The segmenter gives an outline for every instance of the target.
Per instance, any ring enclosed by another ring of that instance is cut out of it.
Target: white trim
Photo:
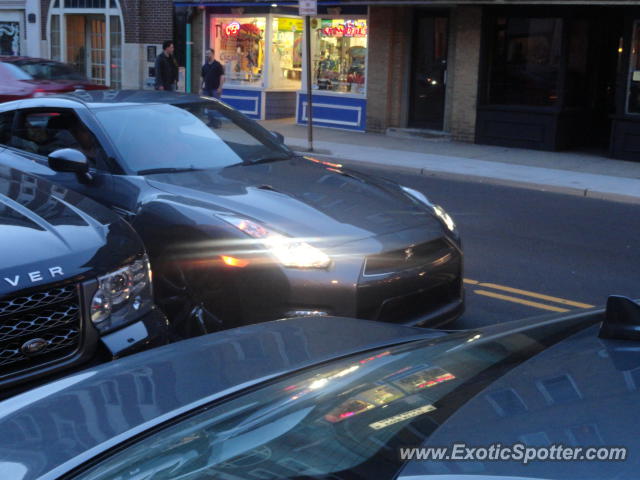
[[[366,100],[366,95],[362,94],[347,92],[340,92],[328,90],[323,90],[313,89],[312,94],[313,98],[325,96],[335,97],[350,98]],[[298,90],[298,94],[302,95],[306,95],[308,93],[305,91]]]
[[[107,86],[111,86],[111,30],[110,28],[111,16],[118,16],[120,23],[121,49],[121,62],[120,71],[124,73],[125,24],[120,0],[113,0],[115,3],[115,8],[110,7],[111,0],[105,0],[105,8],[70,8],[64,7],[65,0],[59,0],[59,7],[54,7],[55,0],[50,0],[47,14],[46,25],[46,31],[48,47],[48,55],[51,59],[51,19],[53,15],[59,15],[60,19],[60,51],[61,61],[68,63],[67,52],[67,29],[66,20],[68,15],[81,15],[85,17],[98,16],[103,16],[105,23],[105,36],[104,43],[105,47],[104,58],[105,59],[104,66],[105,72],[104,77],[104,81]],[[90,47],[86,52],[89,57],[86,61],[90,69]],[[90,30],[86,28],[86,34],[90,36]],[[124,76],[121,72],[121,84],[124,80]],[[85,45],[90,45],[90,42],[85,41]]]
[[[266,117],[266,95],[263,90],[260,94],[260,99],[261,105],[260,114],[259,116],[260,120],[264,120]]]
[[[359,127],[361,123],[362,115],[362,107],[358,106],[350,106],[330,104],[317,103],[313,102],[313,107],[321,107],[338,109],[347,110],[353,110],[358,111],[357,122],[352,122],[337,120],[330,119],[314,118],[314,122],[319,122],[330,123],[338,125],[343,125]],[[307,112],[307,108],[308,102],[304,100],[301,104],[302,110],[301,121],[308,121]]]
[[[251,96],[226,95],[223,93],[220,100],[230,99],[245,100],[250,100],[254,101],[255,106],[254,111],[241,110],[239,108],[238,110],[243,113],[246,114],[258,115],[258,103],[260,100],[259,98]]]

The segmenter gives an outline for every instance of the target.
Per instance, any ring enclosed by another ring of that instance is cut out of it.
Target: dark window
[[[547,106],[556,104],[562,37],[562,21],[558,18],[514,18],[496,18],[491,40],[488,82],[488,104]]]
[[[64,3],[65,8],[106,8],[106,0],[65,0]]]
[[[0,113],[0,144],[4,145],[8,145],[10,141],[11,137],[11,133],[14,115],[14,112],[8,112]]]
[[[543,394],[549,403],[564,403],[573,402],[581,398],[576,386],[570,377],[565,374],[557,377],[549,378],[540,382],[541,390]]]
[[[567,21],[567,27],[569,31],[567,68],[566,72],[564,92],[565,97],[564,101],[565,105],[570,107],[583,106],[588,106],[592,97],[589,93],[589,79],[587,66],[589,50],[589,21],[582,19],[572,19]]]
[[[602,445],[603,441],[596,424],[585,424],[574,426],[568,429],[568,435],[573,446],[583,446],[587,445],[589,446]]]
[[[636,114],[640,113],[640,30],[640,21],[634,21],[633,38],[633,42],[631,52],[631,61],[629,77],[628,99],[627,112],[630,113]]]
[[[83,125],[75,115],[68,112],[37,111],[24,113],[18,121],[9,145],[29,153],[47,156],[54,151],[65,148],[73,148],[83,152],[86,156],[96,167],[101,169],[105,168],[106,155],[93,134]]]
[[[514,390],[510,389],[502,390],[489,393],[488,396],[489,401],[500,416],[510,416],[528,411],[522,399],[518,396]]]

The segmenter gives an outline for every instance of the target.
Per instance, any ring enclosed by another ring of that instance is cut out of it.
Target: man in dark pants
[[[158,90],[175,91],[177,87],[178,73],[178,66],[173,55],[174,51],[174,45],[173,41],[168,40],[162,43],[163,52],[158,55],[155,62],[155,89]]]
[[[224,82],[224,69],[220,62],[215,59],[215,52],[212,47],[209,51],[209,57],[205,64],[203,65],[201,70],[202,82],[202,91],[203,95],[213,97],[220,99]]]

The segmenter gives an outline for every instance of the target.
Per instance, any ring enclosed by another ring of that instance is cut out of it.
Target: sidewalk
[[[427,139],[410,135],[392,136],[381,134],[354,132],[318,127],[314,127],[314,156],[327,157],[353,165],[362,165],[402,170],[424,175],[475,181],[543,190],[609,200],[640,204],[640,163],[609,159],[600,153],[578,152],[549,152],[455,142],[444,139]],[[307,128],[293,123],[293,119],[260,121],[264,127],[284,134],[287,144],[295,150],[307,152]]]

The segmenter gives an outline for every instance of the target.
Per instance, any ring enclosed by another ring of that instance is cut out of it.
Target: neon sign
[[[240,25],[238,21],[233,21],[225,27],[225,32],[227,36],[233,36],[237,35],[240,29]]]
[[[368,29],[365,23],[356,23],[348,21],[344,23],[335,23],[330,26],[324,26],[321,30],[321,35],[328,37],[366,37],[368,33]]]

